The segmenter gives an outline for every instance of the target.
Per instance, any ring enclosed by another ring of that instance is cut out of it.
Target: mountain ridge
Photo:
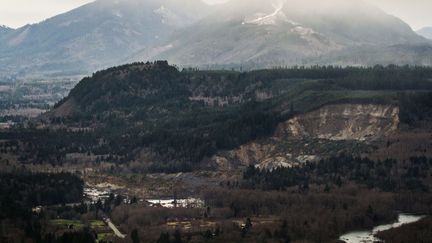
[[[96,70],[131,62],[146,60],[167,60],[181,67],[202,67],[211,69],[241,67],[245,69],[257,69],[273,67],[303,65],[362,65],[391,64],[432,65],[431,50],[432,42],[414,33],[406,23],[374,7],[350,1],[330,0],[337,3],[338,8],[334,9],[325,4],[313,9],[305,2],[298,0],[272,0],[268,2],[237,0],[218,5],[210,6],[199,0],[189,0],[180,4],[173,0],[153,0],[144,2],[137,0],[118,1],[114,0],[103,1],[99,0],[33,25],[27,25],[15,30],[10,30],[0,35],[0,76],[13,77],[71,75],[87,75]],[[394,51],[404,54],[396,56]]]
[[[13,31],[13,29],[5,25],[0,25],[0,39],[1,37],[1,36],[6,34],[10,32],[11,31]]]
[[[193,66],[232,63],[250,65],[254,68],[280,66],[327,64],[343,64],[331,58],[333,54],[343,51],[344,55],[351,55],[360,48],[379,49],[378,47],[389,47],[395,45],[417,45],[432,46],[431,42],[413,32],[411,28],[401,20],[371,6],[358,4],[358,8],[349,4],[334,12],[326,12],[327,8],[312,11],[309,7],[296,0],[278,1],[270,1],[264,9],[259,1],[239,1],[227,2],[219,11],[177,34],[165,44],[162,52],[153,56],[138,55],[138,59],[166,59],[176,64]],[[394,60],[394,56],[374,63],[369,62],[355,61],[355,56],[344,65],[360,65],[391,64]],[[418,64],[431,65],[430,61],[422,62],[399,58],[400,62],[407,64]],[[325,60],[325,62],[316,62],[317,58]],[[291,6],[302,6],[297,8],[291,8]]]
[[[432,40],[432,27],[425,27],[417,31],[418,34],[424,37]]]
[[[113,0],[103,1],[99,0],[82,6],[65,13],[56,16],[36,24],[24,26],[5,35],[0,38],[0,63],[7,68],[16,72],[35,73],[41,72],[46,73],[67,72],[87,74],[95,70],[120,64],[120,61],[135,52],[152,46],[160,40],[166,38],[173,30],[190,24],[200,18],[201,13],[194,10],[191,6],[197,6],[202,10],[206,9],[206,5],[199,0],[189,0],[180,5],[172,0],[166,0],[160,1],[156,0],[144,1],[133,0],[119,1]]]

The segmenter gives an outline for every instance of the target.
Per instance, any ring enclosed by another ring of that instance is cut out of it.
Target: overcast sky
[[[16,28],[24,25],[28,23],[35,23],[63,12],[65,12],[93,0],[0,0],[0,25],[5,25]],[[378,6],[389,13],[399,17],[412,26],[412,28],[416,30],[425,26],[432,26],[432,0],[365,0]],[[225,0],[205,0],[210,2],[223,1]]]

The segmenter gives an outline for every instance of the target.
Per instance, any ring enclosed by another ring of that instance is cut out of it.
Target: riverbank
[[[401,226],[401,227],[379,232],[377,235],[378,238],[386,242],[399,243],[408,242],[413,243],[417,243],[430,242],[432,239],[432,216],[428,216],[414,223]]]
[[[347,243],[367,243],[380,242],[381,240],[376,235],[382,232],[394,229],[398,229],[399,227],[418,222],[424,218],[424,216],[419,216],[404,214],[399,214],[398,219],[396,222],[389,224],[382,225],[374,227],[372,230],[366,231],[357,231],[351,232],[343,235],[338,239]],[[393,242],[392,240],[387,242]]]

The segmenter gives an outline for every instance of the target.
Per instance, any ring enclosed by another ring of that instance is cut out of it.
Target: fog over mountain
[[[151,0],[147,1],[133,0],[99,0],[34,25],[28,25],[15,30],[6,29],[0,32],[0,76],[31,75],[39,74],[43,75],[88,74],[98,69],[127,62],[165,59],[180,66],[193,66],[214,67],[223,65],[228,67],[243,65],[250,68],[291,65],[332,64],[348,65],[401,64],[432,64],[429,51],[431,42],[418,35],[403,21],[361,1],[353,0],[332,0],[323,2],[314,0],[272,0],[268,1],[252,0],[233,0],[223,4],[208,5],[199,0],[178,1],[174,0]],[[404,53],[402,57],[393,53]]]
[[[432,27],[425,27],[417,31],[418,34],[426,38],[431,39],[432,39]]]
[[[228,63],[241,64],[255,68],[283,65],[310,64],[370,65],[391,63],[406,64],[430,64],[430,59],[421,57],[404,59],[397,58],[389,54],[395,49],[409,53],[414,46],[431,45],[428,41],[414,33],[408,25],[399,19],[389,15],[377,8],[359,1],[349,1],[333,0],[322,3],[313,0],[305,1],[292,0],[258,1],[235,0],[220,6],[217,12],[191,27],[177,34],[164,46],[166,50],[154,58],[167,59],[179,64],[193,65],[214,64],[222,65]],[[374,54],[372,57],[362,55],[365,51]],[[375,54],[381,50],[386,53]],[[145,59],[150,57],[141,55]]]
[[[64,14],[59,15],[35,25],[27,25],[16,30],[0,36],[0,71],[4,74],[13,74],[17,72],[34,73],[38,72],[49,73],[89,73],[101,68],[118,64],[125,58],[138,51],[151,46],[164,39],[175,30],[191,24],[204,15],[208,6],[199,0],[189,0],[180,2],[173,0],[150,0],[146,1],[134,0],[121,1],[115,0],[101,0],[83,6]]]

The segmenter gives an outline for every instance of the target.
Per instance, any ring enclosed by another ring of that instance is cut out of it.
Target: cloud
[[[205,2],[212,5],[215,4],[219,4],[227,2],[229,0],[202,0]]]
[[[38,22],[53,16],[72,9],[89,2],[94,1],[92,0],[14,0],[0,0],[0,26],[2,24],[16,28],[26,24]],[[432,26],[432,14],[429,13],[432,8],[432,0],[426,0],[363,0],[379,7],[385,11],[402,19],[416,29],[426,26]],[[311,3],[309,2],[314,1],[314,5],[318,8],[324,5],[328,5],[329,0],[305,0],[305,2]],[[209,4],[217,4],[226,2],[228,0],[202,0]],[[354,1],[364,1],[362,0],[351,0]],[[262,0],[264,4],[267,0]]]
[[[409,24],[415,29],[418,29],[427,26],[432,26],[432,16],[431,12],[432,8],[432,1],[430,0],[376,0],[368,0],[366,1],[377,6],[381,8],[388,13],[400,18]]]
[[[0,0],[0,25],[4,24],[5,25],[16,28],[22,26],[26,24],[39,22],[43,20],[48,18],[73,9],[77,7],[86,3],[92,2],[93,0],[24,0]]]

